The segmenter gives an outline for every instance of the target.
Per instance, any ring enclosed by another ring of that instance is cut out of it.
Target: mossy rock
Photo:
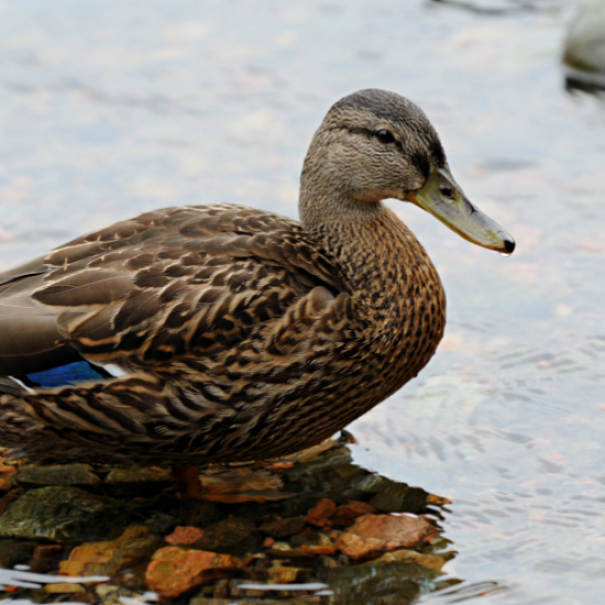
[[[28,491],[9,506],[5,513],[0,518],[0,537],[22,539],[44,539],[61,543],[68,543],[104,539],[126,526],[137,508],[133,505],[102,496],[96,496],[78,488],[49,486]]]

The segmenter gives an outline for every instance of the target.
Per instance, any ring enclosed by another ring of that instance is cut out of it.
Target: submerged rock
[[[262,535],[256,527],[255,523],[249,519],[243,518],[233,517],[210,525],[204,529],[204,536],[194,544],[195,548],[202,550],[231,554],[242,553],[257,549],[262,544]]]
[[[14,540],[2,540],[0,543],[0,567],[7,569],[11,569],[16,565],[29,561],[34,552],[36,545],[31,543]]]
[[[246,566],[252,559],[242,559],[228,555],[214,552],[195,550],[188,550],[177,547],[170,546],[161,549],[156,552],[146,570],[146,581],[149,588],[157,592],[163,597],[174,598],[190,590],[195,587],[208,582],[231,570],[238,569]]]
[[[369,514],[361,517],[348,529],[340,535],[336,546],[341,552],[354,559],[366,559],[386,551],[415,548],[437,536],[437,528],[424,517],[408,515],[373,515]]]
[[[97,475],[92,472],[92,468],[86,464],[71,464],[69,465],[35,466],[31,465],[21,466],[15,479],[18,484],[23,485],[48,486],[52,485],[57,486],[96,486],[100,484],[101,480]]]
[[[193,544],[199,540],[204,536],[204,530],[194,527],[189,527],[177,526],[171,534],[165,537],[165,541],[172,546],[183,545],[189,545]]]
[[[85,543],[72,551],[68,560],[60,563],[60,573],[70,576],[104,575],[113,576],[119,571],[148,558],[163,542],[159,536],[152,534],[148,527],[138,526],[133,526],[127,528],[117,540]]]
[[[28,491],[10,505],[0,519],[0,537],[27,539],[38,539],[42,538],[61,543],[65,543],[106,538],[117,528],[122,528],[127,525],[134,510],[133,506],[125,502],[91,494],[78,488],[49,486]]]
[[[407,550],[395,550],[397,551],[389,552],[384,554],[373,562],[374,564],[381,562],[387,563],[398,562],[414,563],[422,566],[436,573],[440,573],[447,560],[435,555],[426,555],[415,551]]]
[[[165,488],[174,484],[175,480],[170,471],[166,469],[154,467],[140,467],[134,466],[126,468],[116,468],[112,470],[105,479],[105,487],[111,495],[126,495],[149,496],[155,495],[161,492]]]
[[[290,517],[292,518],[277,519],[263,523],[259,528],[261,532],[275,539],[281,539],[300,533],[305,527],[305,519],[302,517]]]
[[[592,0],[581,5],[570,25],[565,44],[564,59],[567,69],[567,81],[572,84],[576,83],[605,88],[605,0]]]
[[[305,517],[306,522],[312,525],[319,527],[328,528],[334,524],[329,518],[336,512],[337,506],[333,500],[327,498],[323,498],[313,507],[308,511]]]
[[[12,480],[13,476],[17,473],[17,468],[12,465],[8,465],[4,463],[4,459],[0,457],[0,494],[8,492],[13,487]]]
[[[357,501],[350,501],[349,503],[339,506],[332,517],[332,520],[335,524],[345,526],[351,526],[359,516],[366,514],[373,514],[377,512],[377,509],[369,503]]]

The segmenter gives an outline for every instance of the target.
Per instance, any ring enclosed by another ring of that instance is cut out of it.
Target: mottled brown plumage
[[[387,196],[404,200],[424,186],[432,170],[447,166],[438,136],[417,106],[394,94],[368,89],[344,98],[331,109],[311,143],[301,179],[300,223],[270,213],[233,205],[191,206],[153,211],[85,236],[0,275],[0,394],[0,445],[35,462],[70,461],[184,464],[261,459],[283,455],[319,443],[386,398],[418,373],[434,353],[445,326],[445,298],[439,278],[424,249],[405,225],[380,203]],[[56,388],[27,389],[13,378],[84,358],[98,365],[115,364],[127,372],[124,376]],[[386,143],[376,134],[388,128],[396,140]]]

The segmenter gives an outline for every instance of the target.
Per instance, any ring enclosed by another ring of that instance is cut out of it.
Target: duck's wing
[[[213,355],[230,348],[264,324],[282,316],[295,301],[317,287],[338,293],[338,277],[332,264],[294,221],[266,212],[230,205],[180,207],[150,212],[80,238],[0,275],[0,376],[29,374],[84,358],[100,365],[129,362],[141,365],[163,363],[192,350],[201,356]]]

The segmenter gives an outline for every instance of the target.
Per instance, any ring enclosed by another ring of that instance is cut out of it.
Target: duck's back
[[[304,235],[298,223],[274,214],[236,206],[218,205],[167,209],[146,214],[77,239],[37,259],[0,275],[0,375],[24,375],[77,359],[79,352],[98,364],[166,362],[192,350],[208,356],[245,339],[258,325],[282,316],[293,302],[319,285],[337,291],[338,285],[334,269],[316,245]]]

